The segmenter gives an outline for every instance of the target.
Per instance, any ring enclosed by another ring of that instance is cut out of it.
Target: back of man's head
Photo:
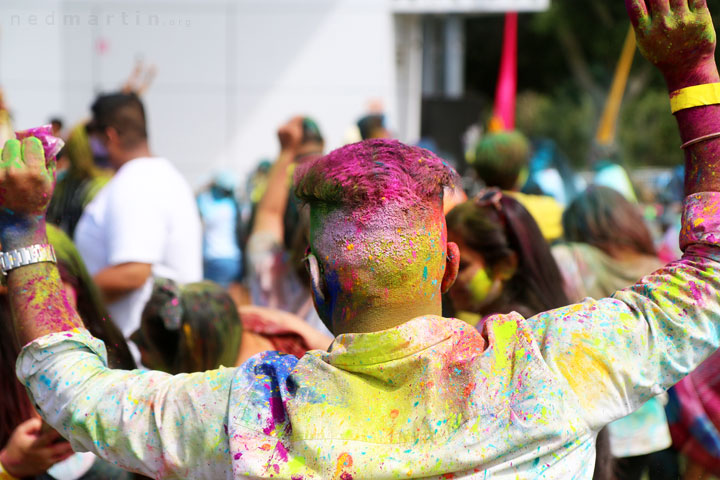
[[[387,138],[388,136],[385,124],[385,115],[377,113],[379,114],[370,114],[363,117],[357,122],[357,125],[362,139],[364,140],[382,138]]]
[[[91,108],[93,117],[88,128],[93,133],[105,133],[108,128],[114,129],[117,133],[123,148],[132,150],[147,141],[147,131],[145,111],[141,99],[134,93],[113,93],[101,95],[96,99]]]
[[[302,144],[310,144],[310,143],[319,145],[324,147],[324,139],[321,131],[316,121],[310,117],[303,117],[302,122]]]
[[[450,166],[429,151],[390,140],[370,140],[347,146],[299,167],[296,173],[296,195],[311,206],[310,242],[313,256],[317,259],[324,285],[314,285],[318,313],[331,326],[340,315],[344,321],[351,321],[355,309],[372,305],[397,305],[409,302],[439,301],[446,258],[446,232],[443,211],[443,190],[455,181],[456,173]]]
[[[522,133],[515,131],[504,132],[490,133],[484,136],[468,154],[468,162],[474,169],[481,180],[489,187],[495,187],[505,190],[513,190],[517,188],[522,172],[529,166],[530,152],[530,143]]]
[[[312,205],[321,204],[340,206],[365,215],[384,206],[397,205],[409,209],[434,209],[442,206],[443,189],[453,184],[457,174],[447,163],[426,149],[406,145],[396,140],[374,139],[345,146],[298,168],[295,179],[297,197]]]

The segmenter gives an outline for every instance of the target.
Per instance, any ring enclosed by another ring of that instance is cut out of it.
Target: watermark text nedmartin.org
[[[192,20],[180,16],[149,14],[138,11],[133,12],[123,11],[84,14],[70,13],[60,13],[52,11],[39,14],[11,14],[4,17],[2,22],[11,27],[29,27],[52,26],[72,27],[93,26],[116,26],[139,27],[172,27],[189,28]]]

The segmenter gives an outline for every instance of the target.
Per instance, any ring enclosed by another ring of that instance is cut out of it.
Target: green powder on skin
[[[493,282],[485,269],[481,268],[473,277],[468,286],[468,290],[474,301],[480,302],[484,301],[492,288]]]

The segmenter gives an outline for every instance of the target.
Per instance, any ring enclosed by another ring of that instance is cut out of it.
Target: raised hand
[[[718,74],[714,57],[716,45],[716,35],[711,16],[707,7],[706,0],[625,0],[626,6],[636,33],[639,48],[643,55],[662,72],[671,91],[698,84],[718,82]]]
[[[280,142],[282,150],[295,152],[299,148],[302,142],[303,132],[303,128],[302,123],[304,118],[300,116],[296,116],[278,129],[278,138]]]
[[[7,141],[0,155],[0,239],[7,248],[14,238],[31,235],[37,230],[41,230],[44,236],[44,217],[54,189],[55,161],[53,157],[47,163],[41,140],[31,137],[21,141],[13,139]]]
[[[0,155],[0,205],[5,211],[0,217],[0,223],[9,210],[12,215],[40,216],[45,214],[53,192],[54,184],[54,172],[55,164],[54,159],[46,163],[43,147],[39,139],[32,137],[21,141],[13,139],[7,141]]]
[[[0,452],[0,460],[8,473],[17,478],[33,477],[42,474],[56,463],[65,459],[73,454],[70,444],[62,439],[56,431],[52,430],[45,433],[41,432],[42,421],[38,418],[32,418],[19,425],[13,432],[8,444]]]

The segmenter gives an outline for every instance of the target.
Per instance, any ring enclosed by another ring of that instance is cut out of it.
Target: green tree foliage
[[[545,13],[520,15],[518,73],[519,92],[517,126],[532,136],[545,136],[555,139],[576,166],[587,169],[594,137],[629,26],[624,4],[621,0],[551,0],[553,6]],[[679,164],[684,159],[679,149],[680,140],[674,121],[670,114],[666,89],[662,78],[643,57],[636,54],[620,116],[616,142],[619,158],[629,166],[670,166]],[[495,15],[470,18],[467,22],[467,61],[466,82],[469,93],[486,98],[490,106],[495,87],[502,43],[503,16]],[[720,27],[720,0],[708,0],[708,6],[715,15],[715,23]]]

